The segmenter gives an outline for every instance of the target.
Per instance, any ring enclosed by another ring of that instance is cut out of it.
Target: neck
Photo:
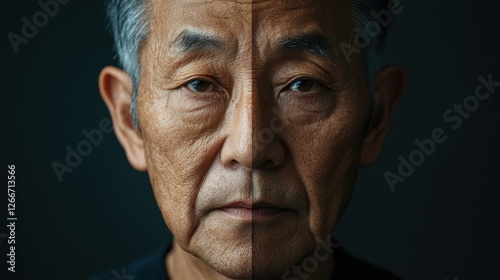
[[[203,279],[226,280],[231,280],[228,278],[215,271],[204,262],[200,259],[185,251],[181,248],[175,240],[174,241],[172,249],[165,258],[166,265],[169,277],[173,280],[182,279],[202,280]]]
[[[298,264],[293,266],[280,276],[282,278],[277,278],[274,280],[283,279],[296,279],[319,280],[324,280],[337,279],[333,277],[336,266],[336,261],[334,256],[330,255],[327,259],[323,259],[320,261],[318,261],[312,256],[307,257]]]

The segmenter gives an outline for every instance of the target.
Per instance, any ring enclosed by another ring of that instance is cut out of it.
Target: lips
[[[275,204],[263,202],[255,203],[238,202],[234,203],[230,203],[218,209],[236,218],[255,221],[256,220],[273,218],[278,216],[290,210]]]

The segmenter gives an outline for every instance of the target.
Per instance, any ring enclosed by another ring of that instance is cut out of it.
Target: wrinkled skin
[[[151,34],[143,45],[141,60],[142,68],[137,107],[141,132],[132,127],[129,114],[131,83],[127,76],[116,69],[104,69],[101,78],[101,90],[113,117],[118,138],[126,150],[129,161],[136,169],[148,172],[155,196],[164,219],[175,238],[174,248],[166,258],[167,270],[174,279],[280,279],[283,272],[310,255],[318,245],[328,240],[349,199],[359,166],[371,163],[377,154],[388,127],[388,120],[405,84],[405,76],[400,68],[388,69],[376,85],[382,90],[380,115],[371,121],[371,101],[360,59],[348,65],[338,47],[340,42],[348,40],[351,28],[349,24],[350,7],[348,1],[207,1],[197,0],[169,1],[151,0]],[[281,41],[317,33],[329,42],[328,56],[300,49],[281,49]],[[334,268],[334,257],[320,263],[316,273],[311,274],[309,279],[328,279]],[[200,34],[211,39],[209,44],[194,46],[190,39],[178,40],[184,34]]]

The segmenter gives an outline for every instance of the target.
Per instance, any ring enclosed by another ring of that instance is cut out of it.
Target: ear
[[[361,166],[367,166],[373,163],[377,158],[380,152],[384,140],[388,132],[392,118],[394,112],[407,87],[408,79],[406,71],[399,66],[392,65],[382,68],[374,78],[374,85],[379,97],[378,107],[373,117],[368,130],[366,131],[363,142],[363,148],[360,163]]]
[[[124,149],[129,162],[137,171],[146,171],[147,167],[145,156],[143,140],[139,132],[133,124],[133,119],[130,110],[132,97],[133,87],[131,79],[127,73],[116,67],[108,66],[101,71],[99,79],[99,86],[101,95],[109,111],[113,121],[113,125],[115,133],[120,143]]]

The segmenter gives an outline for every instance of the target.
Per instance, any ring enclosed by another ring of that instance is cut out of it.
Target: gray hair
[[[137,95],[140,79],[140,53],[142,45],[149,33],[150,29],[150,23],[148,19],[148,0],[109,0],[107,4],[107,14],[111,32],[114,38],[115,48],[120,65],[131,77],[133,85],[133,92],[131,106],[131,111],[134,125],[139,128],[137,112],[136,107]],[[368,82],[368,89],[372,98],[372,105],[375,110],[378,102],[378,96],[373,84],[372,79],[379,67],[379,59],[383,48],[386,32],[385,28],[381,27],[381,32],[375,38],[371,38],[371,41],[367,47],[363,49],[365,74]],[[353,28],[362,32],[368,38],[370,38],[367,28],[369,23],[373,20],[370,14],[373,11],[380,11],[384,9],[388,0],[351,0],[353,9],[353,13],[351,16],[351,23]]]
[[[368,84],[368,90],[372,98],[372,118],[378,106],[378,95],[373,83],[373,78],[380,67],[380,56],[384,48],[388,26],[384,27],[375,22],[371,15],[372,12],[378,12],[386,9],[389,0],[351,0],[353,11],[351,19],[352,28],[361,32],[364,37],[370,39],[370,42],[363,51],[363,56],[365,74]],[[375,23],[378,27],[380,32],[375,36],[370,32],[369,27],[370,23]]]
[[[107,4],[107,15],[110,29],[114,38],[115,48],[120,65],[131,77],[133,85],[133,91],[131,105],[131,111],[134,125],[139,128],[138,118],[136,109],[137,97],[140,79],[140,53],[142,45],[149,33],[150,27],[150,23],[148,19],[148,0],[110,0]]]

